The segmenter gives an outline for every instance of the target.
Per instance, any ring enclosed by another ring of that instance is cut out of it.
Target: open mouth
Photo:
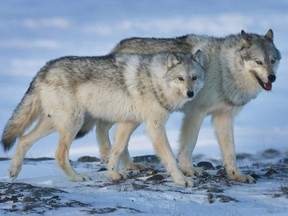
[[[270,82],[265,83],[254,73],[255,76],[259,84],[264,90],[269,91],[272,89],[272,83]]]

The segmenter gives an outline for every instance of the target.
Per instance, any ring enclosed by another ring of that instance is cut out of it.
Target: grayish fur
[[[38,72],[31,83],[29,88],[9,120],[3,132],[1,142],[4,150],[9,150],[19,137],[19,141],[9,172],[10,178],[16,178],[20,172],[26,152],[36,141],[49,134],[57,131],[59,135],[59,142],[55,160],[70,180],[75,181],[89,180],[88,176],[76,173],[69,163],[69,152],[70,146],[75,137],[83,134],[79,133],[81,127],[85,132],[94,124],[96,119],[112,122],[127,122],[146,123],[148,132],[156,149],[163,148],[164,153],[159,152],[160,156],[176,183],[191,185],[176,166],[176,161],[173,155],[167,139],[164,127],[166,121],[172,111],[180,109],[185,103],[193,99],[202,87],[204,78],[204,71],[198,60],[203,55],[199,51],[197,56],[181,53],[141,54],[125,54],[117,53],[99,57],[82,57],[72,56],[64,57],[50,61]],[[27,134],[23,136],[24,131],[39,117],[37,125]],[[115,175],[119,175],[116,166],[113,170]]]
[[[276,78],[276,72],[281,56],[279,51],[275,46],[273,42],[273,31],[269,29],[265,35],[254,34],[243,31],[239,34],[218,38],[192,34],[180,37],[164,39],[154,38],[131,38],[123,40],[113,49],[113,52],[132,53],[155,53],[168,51],[169,52],[188,52],[193,53],[200,48],[204,54],[202,63],[206,72],[205,83],[203,88],[194,100],[186,104],[182,110],[185,114],[181,130],[180,138],[179,161],[180,169],[187,175],[201,175],[202,171],[192,167],[191,155],[196,144],[199,132],[203,119],[208,115],[212,115],[212,118],[217,138],[221,148],[224,164],[229,177],[235,181],[252,183],[256,181],[251,176],[243,175],[238,169],[236,162],[234,143],[234,135],[233,130],[234,118],[244,105],[256,97],[263,90],[270,91]],[[124,128],[118,127],[116,131],[121,131],[121,133],[115,135],[115,140],[120,139],[127,144],[131,134],[138,125],[134,125],[129,131]],[[105,153],[110,147],[109,137],[103,137],[98,129],[97,135],[102,137],[98,141],[100,145],[100,149],[105,149]],[[127,147],[120,159],[129,166],[133,165],[128,152]],[[112,124],[106,123],[106,128],[104,123],[99,122],[103,131],[108,131]],[[102,159],[106,159],[108,156],[102,153]]]

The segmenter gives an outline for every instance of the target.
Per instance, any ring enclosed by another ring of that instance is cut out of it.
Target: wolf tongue
[[[268,82],[269,83],[264,83],[264,86],[265,90],[270,91],[272,88],[272,83]]]

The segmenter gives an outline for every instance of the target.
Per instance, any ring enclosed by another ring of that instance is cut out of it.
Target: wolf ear
[[[201,65],[203,65],[203,54],[201,50],[199,48],[193,56],[193,59],[196,61]]]
[[[170,68],[182,63],[182,61],[178,58],[176,54],[170,53],[168,56],[167,65],[168,63],[168,68]]]
[[[272,41],[273,41],[273,30],[271,29],[269,29],[264,37],[269,40]]]
[[[250,46],[252,43],[252,36],[248,34],[243,30],[241,32],[241,36]]]

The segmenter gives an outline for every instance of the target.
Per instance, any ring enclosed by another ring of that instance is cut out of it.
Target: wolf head
[[[177,96],[188,100],[192,100],[198,93],[204,84],[204,79],[205,73],[204,69],[202,65],[202,51],[198,50],[194,55],[183,53],[169,53],[167,60],[167,71],[164,75],[164,78],[167,84],[168,88],[175,92]]]
[[[242,41],[240,49],[241,60],[243,61],[244,67],[245,72],[254,79],[255,83],[258,83],[264,90],[269,91],[272,89],[272,84],[276,79],[276,71],[278,67],[281,57],[280,53],[274,45],[273,40],[273,31],[270,29],[264,36],[260,36],[255,34],[248,34],[242,29],[240,36]]]

